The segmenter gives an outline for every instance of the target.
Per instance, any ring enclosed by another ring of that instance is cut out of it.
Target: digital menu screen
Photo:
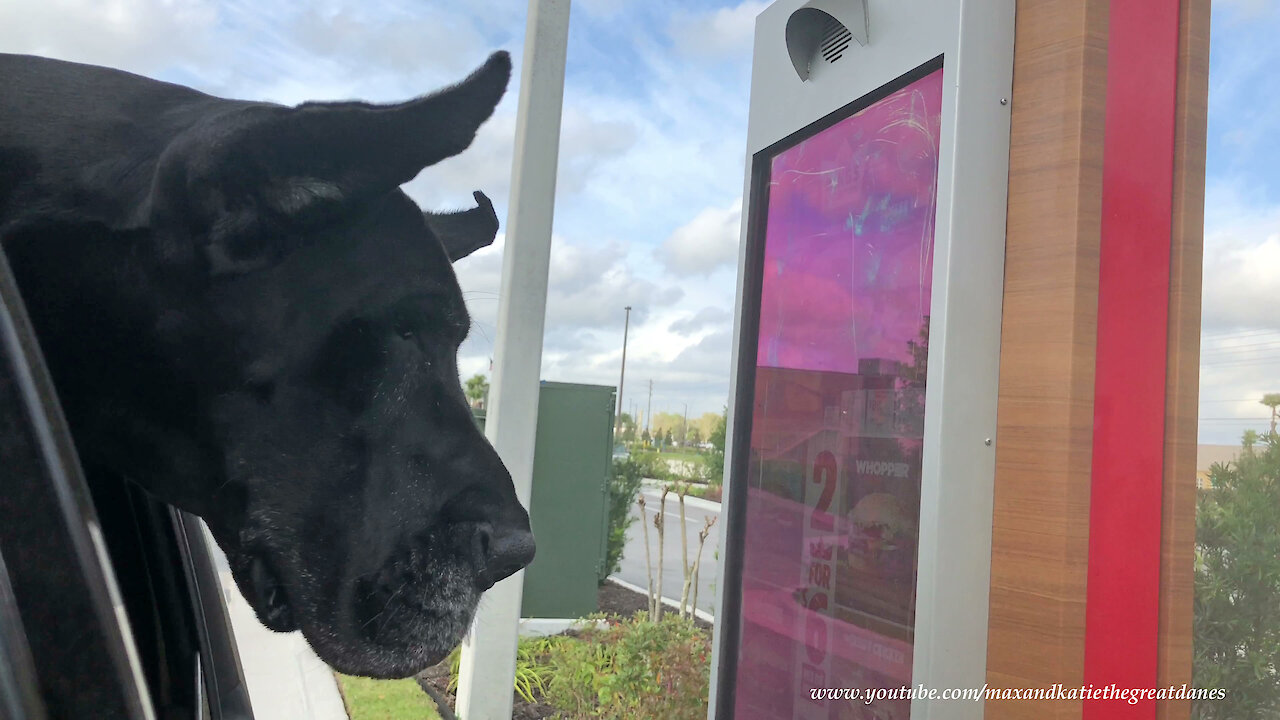
[[[746,289],[749,314],[755,290],[758,327],[751,406],[738,405],[740,418],[749,411],[749,427],[739,431],[734,492],[741,504],[739,625],[732,701],[737,719],[903,720],[909,716],[910,700],[815,699],[811,690],[837,688],[897,688],[910,685],[915,621],[918,528],[943,74],[940,58],[877,93],[756,156],[749,247],[756,270]]]

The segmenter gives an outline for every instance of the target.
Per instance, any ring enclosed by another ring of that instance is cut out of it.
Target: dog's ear
[[[448,213],[438,213],[424,212],[424,218],[432,231],[442,242],[452,263],[482,248],[490,245],[494,241],[499,225],[492,203],[483,192],[476,191],[472,194],[478,204],[476,208]]]
[[[253,158],[270,178],[264,197],[280,212],[296,215],[314,202],[383,194],[413,179],[422,169],[461,152],[471,144],[481,124],[489,118],[504,93],[511,74],[511,60],[506,52],[497,52],[461,83],[426,96],[399,104],[377,105],[356,102],[306,103],[290,109],[280,108],[271,117],[242,129],[228,145],[232,160]]]
[[[182,226],[203,236],[215,265],[231,272],[267,263],[287,249],[279,247],[280,239],[331,223],[359,203],[380,198],[415,177],[421,169],[466,150],[503,95],[511,74],[511,60],[506,52],[497,52],[461,83],[432,94],[399,104],[379,105],[358,102],[306,103],[293,108],[251,104],[203,124],[170,147],[157,170],[152,206],[152,222],[157,226]],[[473,218],[461,224],[445,220],[445,225],[473,225]],[[475,234],[464,229],[464,239]]]

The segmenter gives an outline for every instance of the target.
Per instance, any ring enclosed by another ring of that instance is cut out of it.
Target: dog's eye
[[[416,330],[420,325],[419,317],[409,308],[400,308],[392,315],[391,322],[391,326],[396,335],[405,340],[409,340],[415,338]]]
[[[360,412],[373,395],[378,378],[378,372],[385,353],[385,338],[379,330],[376,334],[368,321],[354,320],[336,328],[317,353],[312,377],[317,386],[325,389],[355,412]]]

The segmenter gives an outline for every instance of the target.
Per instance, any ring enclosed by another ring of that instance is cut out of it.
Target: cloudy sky
[[[716,412],[726,403],[753,22],[763,0],[576,0],[571,23],[543,375],[548,380],[617,384],[625,306],[632,306],[625,405],[645,405],[649,380],[653,381],[653,412]],[[392,101],[419,95],[462,78],[494,49],[505,48],[519,61],[524,38],[525,4],[522,0],[249,2],[244,0],[4,0],[0,2],[0,49],[108,65],[187,85],[216,95],[282,102],[349,99]],[[1273,78],[1280,61],[1280,0],[1215,0],[1213,23],[1201,418],[1201,442],[1235,442],[1246,427],[1265,428],[1267,413],[1256,398],[1280,390],[1280,146],[1280,82]],[[469,151],[424,172],[405,188],[425,209],[468,207],[473,188],[491,195],[505,223],[519,70],[514,84]],[[492,353],[502,248],[500,241],[456,265],[475,323],[459,362],[464,375],[487,370]]]

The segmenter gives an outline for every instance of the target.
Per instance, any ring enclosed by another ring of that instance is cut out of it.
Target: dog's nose
[[[477,568],[477,583],[483,591],[527,566],[534,557],[536,549],[534,538],[530,531],[520,528],[496,528],[487,523],[481,523],[476,526],[473,538],[472,550]]]

